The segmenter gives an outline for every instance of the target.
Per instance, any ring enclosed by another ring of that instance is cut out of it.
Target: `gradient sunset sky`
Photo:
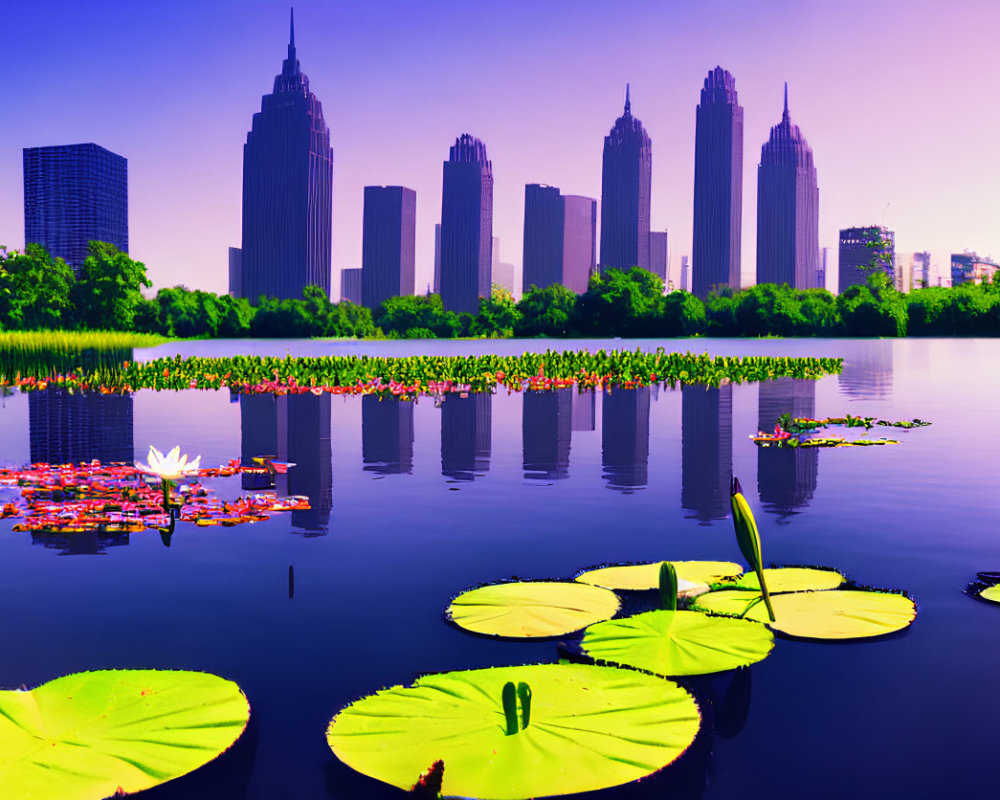
[[[520,270],[525,182],[548,183],[567,193],[600,198],[602,140],[622,110],[626,81],[632,85],[632,109],[652,137],[652,228],[669,230],[673,278],[691,247],[695,111],[705,74],[718,63],[733,73],[744,114],[743,282],[753,283],[756,241],[756,173],[761,146],[780,117],[783,82],[788,80],[791,116],[814,150],[820,193],[820,245],[836,251],[838,228],[883,222],[896,232],[898,251],[928,250],[944,272],[951,253],[971,249],[1000,258],[1000,110],[997,47],[1000,5],[984,0],[851,0],[847,2],[560,0],[371,0],[362,3],[297,0],[295,6],[297,54],[329,124],[334,153],[333,286],[337,298],[341,268],[360,266],[363,186],[405,185],[417,191],[417,291],[432,279],[434,223],[440,220],[442,164],[455,137],[466,131],[484,140],[494,171],[494,235],[500,237],[500,257]],[[24,246],[21,148],[92,141],[129,159],[130,254],[145,262],[156,287],[179,284],[220,292],[227,289],[227,247],[241,245],[242,146],[251,122],[285,57],[290,6],[263,0],[152,3],[46,1],[5,4],[4,121],[0,128],[0,242],[14,249]]]

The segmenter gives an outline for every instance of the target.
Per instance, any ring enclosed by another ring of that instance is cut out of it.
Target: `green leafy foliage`
[[[352,703],[332,719],[326,737],[335,755],[353,769],[402,789],[409,789],[432,762],[443,760],[442,796],[509,800],[590,791],[631,782],[663,768],[681,755],[695,738],[701,721],[698,709],[690,694],[673,682],[632,670],[575,664],[552,664],[462,671],[421,677],[410,687],[396,686]],[[524,695],[504,688],[523,685],[530,699],[526,704]],[[520,701],[522,716],[514,708],[514,699]]]
[[[141,288],[151,286],[144,263],[132,259],[112,244],[93,241],[88,246],[88,254],[70,291],[70,299],[80,327],[95,330],[132,330],[137,307],[143,300]]]
[[[139,670],[81,672],[56,679],[31,691],[0,691],[0,798],[58,798],[62,800],[90,800],[147,789],[188,773],[218,756],[237,741],[249,719],[249,705],[238,685],[215,675],[196,672]]]

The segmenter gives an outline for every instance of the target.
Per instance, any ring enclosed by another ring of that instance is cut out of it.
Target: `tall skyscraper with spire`
[[[492,168],[484,143],[469,134],[462,134],[450,149],[449,161],[444,162],[441,227],[440,293],[445,310],[477,314],[480,297],[490,297],[492,278],[492,259],[493,183]]]
[[[624,111],[604,140],[601,207],[600,264],[602,271],[608,268],[628,269],[634,266],[650,269],[649,248],[651,180],[651,140],[640,121],[632,116],[631,111],[629,86],[627,84]]]
[[[276,76],[272,94],[263,96],[261,111],[255,114],[244,146],[241,295],[255,302],[260,295],[288,298],[300,297],[306,285],[318,285],[329,296],[331,281],[332,187],[332,153],[329,130],[324,120],[321,103],[310,90],[307,76],[302,73],[296,54],[292,16],[288,49],[280,74]]]
[[[696,140],[694,194],[694,223],[692,253],[693,293],[704,299],[714,287],[729,286],[739,290],[741,282],[742,169],[743,163],[743,108],[739,105],[733,75],[717,65],[705,79],[696,113]]]
[[[788,95],[786,82],[783,114],[780,123],[771,129],[769,140],[763,145],[758,174],[758,225],[756,283],[788,283],[793,288],[803,289],[816,287],[819,256],[818,231],[818,186],[812,151],[798,127],[791,123],[788,106]]]

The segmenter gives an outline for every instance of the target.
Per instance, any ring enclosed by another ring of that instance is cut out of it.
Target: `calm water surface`
[[[418,673],[555,660],[555,643],[502,642],[470,636],[443,622],[442,612],[457,591],[503,578],[569,578],[583,568],[608,562],[695,559],[740,560],[728,512],[728,478],[737,474],[758,517],[766,562],[835,566],[860,583],[910,590],[920,607],[916,623],[906,633],[867,643],[815,644],[779,639],[772,656],[752,669],[692,684],[706,713],[703,733],[683,760],[646,782],[585,796],[611,798],[961,797],[987,791],[995,783],[1000,609],[962,594],[977,570],[1000,569],[997,475],[997,340],[903,340],[742,340],[557,342],[559,348],[657,347],[725,354],[845,356],[844,373],[815,382],[784,381],[718,388],[648,389],[600,394],[485,395],[401,403],[366,398],[250,397],[234,403],[227,392],[139,393],[129,399],[14,394],[0,408],[0,461],[11,462],[144,458],[149,444],[201,455],[205,466],[269,451],[296,463],[277,489],[311,496],[313,509],[234,528],[179,526],[169,550],[155,533],[74,538],[13,533],[11,520],[0,521],[0,687],[32,686],[73,671],[116,667],[208,670],[238,681],[252,702],[251,728],[233,751],[194,775],[140,796],[151,798],[394,798],[403,794],[341,766],[324,743],[327,720],[344,705],[383,686],[410,682]],[[747,437],[787,410],[797,415],[869,415],[932,420],[933,427],[898,433],[902,446],[801,452],[758,450]],[[269,342],[192,342],[140,352],[137,358],[182,354],[464,353],[545,350],[546,342]],[[209,484],[224,498],[243,492],[237,476]]]

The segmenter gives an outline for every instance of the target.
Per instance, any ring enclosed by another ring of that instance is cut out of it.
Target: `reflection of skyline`
[[[728,384],[717,388],[694,385],[682,385],[682,508],[694,512],[693,517],[704,523],[727,517],[730,509],[729,492],[732,473],[732,386]]]
[[[83,531],[69,534],[38,532],[31,532],[32,545],[40,544],[47,549],[59,550],[59,555],[72,555],[85,554],[89,555],[106,554],[106,547],[129,545],[129,532],[111,532]]]
[[[413,466],[414,425],[414,403],[393,397],[381,398],[376,395],[364,395],[362,399],[362,458],[365,470],[383,475],[411,473]]]
[[[447,394],[441,406],[441,458],[443,475],[454,480],[471,481],[489,471],[491,451],[492,393],[472,393],[465,397],[454,394]]]
[[[757,447],[757,476],[759,496],[765,511],[784,517],[799,513],[795,510],[807,506],[817,488],[819,452],[817,448],[795,448]],[[759,383],[758,430],[770,432],[780,416],[787,412],[793,417],[815,418],[816,381],[802,379],[780,378]]]
[[[97,459],[104,463],[117,462],[133,463],[134,458],[133,419],[133,398],[131,394],[117,395],[85,392],[71,394],[62,389],[50,389],[29,392],[29,428],[30,458],[33,463],[68,464]]]
[[[547,480],[563,479],[569,476],[569,459],[571,444],[573,401],[573,389],[565,388],[552,391],[530,391],[523,394],[522,433],[524,478]]]
[[[291,512],[291,526],[308,536],[324,535],[328,532],[332,501],[331,402],[329,394],[315,395],[307,393],[294,395],[246,394],[240,395],[241,417],[241,459],[248,465],[254,456],[271,455],[294,464],[287,473],[275,476],[275,487],[279,494],[302,495],[309,497],[311,509]],[[251,489],[265,488],[272,483],[269,477],[244,476],[244,488]]]
[[[592,388],[582,391],[578,391],[573,394],[572,407],[572,431],[596,431],[596,393]]]
[[[648,481],[650,395],[648,386],[631,389],[615,389],[604,393],[602,400],[602,455],[603,477],[608,483],[608,488],[629,491],[644,488]]]
[[[840,391],[854,399],[883,399],[891,396],[893,389],[893,353],[891,340],[863,340],[854,342],[853,355],[844,359],[843,369],[838,378]]]

